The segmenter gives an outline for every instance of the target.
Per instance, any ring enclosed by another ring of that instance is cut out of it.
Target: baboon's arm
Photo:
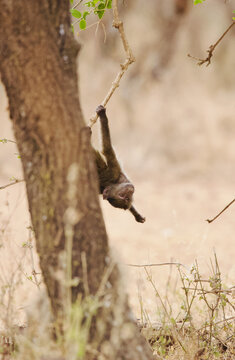
[[[112,146],[111,139],[108,122],[108,119],[106,115],[106,109],[101,105],[97,107],[96,111],[100,119],[101,126],[102,140],[102,152],[104,155],[106,159],[108,167],[109,167],[115,172],[115,176],[118,172],[119,175],[121,173],[121,169],[118,161],[116,157],[116,155]]]
[[[134,216],[137,222],[143,223],[145,222],[145,218],[140,215],[134,207],[132,204],[129,210],[130,210],[130,211]]]

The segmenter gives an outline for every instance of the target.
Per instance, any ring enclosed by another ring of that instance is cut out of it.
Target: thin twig
[[[11,140],[4,138],[2,139],[0,139],[0,142],[4,144],[9,142],[12,143],[16,144],[16,141]]]
[[[235,316],[231,316],[233,317],[226,318],[222,320],[215,322],[214,325],[219,325],[217,324],[223,323],[229,321],[231,321],[235,319]],[[202,327],[197,330],[197,332],[199,332],[205,328],[210,326],[210,324],[204,324]]]
[[[1,186],[0,185],[0,190],[2,190],[6,188],[16,184],[17,183],[23,182],[26,180],[22,179],[15,179],[14,181],[8,184]]]
[[[111,262],[109,266],[106,268],[103,276],[101,280],[101,282],[97,291],[96,296],[99,298],[103,296],[105,291],[105,287],[109,279],[109,278],[113,271],[115,267],[115,263],[113,262]]]
[[[227,204],[225,208],[223,208],[223,210],[218,213],[215,217],[211,219],[209,219],[205,220],[209,223],[213,222],[215,220],[228,208],[235,202],[235,197],[228,205]]]
[[[212,293],[210,294],[226,293],[229,295],[232,294],[232,290],[226,289],[216,290],[218,289],[210,290],[212,291],[204,289],[204,293],[208,294]],[[197,291],[200,296],[202,294],[201,289],[198,289],[195,287],[196,288],[192,287],[188,287],[184,286],[186,287],[181,287],[184,291],[186,290]]]
[[[111,87],[101,104],[104,106],[106,106],[111,97],[115,91],[119,86],[121,79],[128,68],[135,60],[131,49],[127,40],[127,38],[124,29],[123,23],[120,19],[119,17],[118,6],[117,4],[118,0],[113,0],[113,6],[112,4],[113,12],[113,27],[115,27],[119,32],[122,42],[126,55],[126,60],[121,64],[120,65],[121,69],[118,73],[114,81],[113,82]],[[90,121],[89,126],[92,127],[96,122],[98,118],[98,114],[94,114],[90,119]]]
[[[158,266],[171,265],[182,266],[186,268],[187,267],[183,264],[176,262],[167,262],[163,263],[159,263],[145,264],[125,264],[128,265],[126,266],[143,268],[148,267],[154,267]]]
[[[189,57],[197,61],[199,62],[197,64],[200,66],[204,64],[205,63],[207,63],[206,66],[210,65],[212,56],[213,56],[213,53],[216,47],[221,41],[227,33],[228,33],[235,23],[234,20],[225,31],[222,35],[216,42],[215,44],[211,45],[207,51],[208,55],[206,59],[202,59],[192,56],[189,53],[188,56]]]
[[[86,257],[86,253],[83,251],[82,250],[81,257],[82,266],[83,278],[83,284],[86,298],[87,297],[90,295],[90,294],[88,278],[87,261]]]
[[[189,287],[186,286],[185,282],[190,280],[187,279],[189,278],[185,278],[184,274],[182,273],[180,268],[178,268],[178,270],[182,284],[183,284],[183,288],[185,295],[187,307],[186,309],[186,313],[183,320],[181,325],[180,330],[183,329],[185,322],[189,320],[192,328],[195,328],[193,324],[191,313],[191,309],[193,304],[196,297],[196,292],[198,284],[196,284],[195,288],[191,297],[191,299],[189,299]]]
[[[84,0],[82,0],[78,1],[74,6],[73,4],[72,9],[76,9],[83,1]]]
[[[36,285],[39,290],[40,290],[40,284],[37,278],[37,275],[40,274],[36,272],[34,262],[33,250],[32,237],[32,229],[30,225],[29,230],[29,245],[28,247],[30,251],[31,262],[32,268],[32,275],[34,279]]]

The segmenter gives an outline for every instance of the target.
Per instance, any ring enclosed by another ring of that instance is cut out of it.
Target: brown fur
[[[96,110],[100,120],[102,136],[102,151],[103,157],[100,152],[94,149],[94,155],[96,160],[96,164],[99,178],[100,192],[103,196],[103,199],[108,200],[111,205],[115,207],[121,208],[125,210],[129,209],[137,221],[142,223],[146,220],[135,209],[132,204],[133,200],[134,186],[122,171],[111,143],[111,139],[110,134],[108,123],[108,119],[106,115],[106,110],[101,104]]]

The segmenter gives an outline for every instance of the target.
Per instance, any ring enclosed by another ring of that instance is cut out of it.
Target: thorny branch
[[[206,66],[209,66],[211,62],[211,59],[213,55],[213,53],[216,47],[221,41],[227,33],[228,33],[235,23],[235,21],[233,21],[230,25],[225,31],[222,35],[216,42],[216,43],[210,46],[208,50],[207,49],[208,54],[207,58],[203,59],[198,58],[190,55],[189,53],[188,56],[189,57],[199,62],[197,64],[200,66],[204,64],[205,63],[207,63]]]
[[[210,219],[205,220],[209,223],[213,222],[215,220],[228,208],[235,202],[235,198],[227,205],[226,206],[222,211],[220,211],[214,218]]]
[[[118,4],[118,0],[114,0],[112,5],[113,9],[113,27],[115,27],[119,32],[123,45],[126,55],[126,60],[121,64],[120,65],[121,69],[118,73],[114,81],[113,82],[111,87],[101,104],[105,107],[106,105],[115,91],[119,86],[121,79],[128,68],[135,60],[131,49],[127,40],[127,38],[124,29],[123,23],[120,19],[119,16],[118,7],[117,2]],[[98,118],[97,113],[90,118],[90,122],[89,126],[92,127],[96,122]]]

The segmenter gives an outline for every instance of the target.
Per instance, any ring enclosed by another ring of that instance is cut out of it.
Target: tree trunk
[[[0,0],[0,73],[8,95],[10,114],[17,143],[21,157],[32,223],[36,238],[36,244],[43,276],[46,285],[55,319],[62,324],[65,317],[65,300],[70,291],[73,303],[77,298],[78,294],[87,295],[89,286],[89,294],[95,295],[105,278],[104,274],[107,269],[107,264],[111,264],[105,227],[99,204],[97,177],[90,146],[90,135],[85,125],[80,106],[77,86],[76,59],[79,48],[73,37],[70,27],[69,0],[39,0],[35,1],[21,0]],[[91,327],[92,337],[90,341],[105,359],[152,359],[151,352],[130,317],[126,298],[121,287],[118,271],[115,265],[110,278],[111,290],[102,293],[102,301],[109,296],[110,307],[101,307],[97,316],[103,323],[102,331],[96,331],[98,320]],[[69,285],[67,274],[73,279],[79,278],[76,286]],[[68,262],[71,250],[72,268],[70,275]],[[87,359],[97,359],[97,355],[87,354]]]

